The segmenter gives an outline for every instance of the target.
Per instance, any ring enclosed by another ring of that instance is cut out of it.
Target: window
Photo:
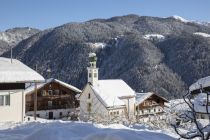
[[[205,119],[205,118],[204,114],[201,114],[201,119]]]
[[[88,95],[88,99],[90,99],[90,92]]]
[[[43,90],[42,92],[42,96],[46,96],[46,90]]]
[[[94,77],[96,78],[97,77],[97,73],[94,73]]]
[[[88,103],[87,111],[90,112],[91,112],[91,103]]]
[[[93,77],[92,76],[91,72],[90,74],[89,72],[89,78]]]
[[[59,90],[55,90],[54,93],[55,95],[59,95]]]
[[[10,95],[0,95],[0,106],[9,106],[10,104]]]
[[[52,107],[52,101],[48,101],[48,107]]]
[[[51,97],[53,95],[53,91],[52,90],[48,90],[48,93]]]
[[[6,95],[5,98],[5,105],[9,106],[10,104],[10,95]]]
[[[4,96],[2,95],[0,95],[0,106],[3,106],[4,104]]]
[[[119,111],[117,111],[117,115],[119,115]]]

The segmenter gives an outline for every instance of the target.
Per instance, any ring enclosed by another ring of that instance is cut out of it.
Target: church
[[[133,119],[135,116],[135,91],[121,79],[115,79],[99,80],[98,67],[97,69],[96,64],[97,58],[95,53],[90,53],[89,56],[89,67],[87,68],[88,76],[87,75],[88,82],[84,88],[82,92],[79,97],[80,107],[80,119],[85,121],[90,119],[97,120],[111,120],[117,118]]]

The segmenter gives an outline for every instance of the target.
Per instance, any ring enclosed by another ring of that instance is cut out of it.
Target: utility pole
[[[36,117],[37,107],[37,83],[35,83],[35,88],[34,101],[34,120],[36,120],[36,119],[37,115]]]

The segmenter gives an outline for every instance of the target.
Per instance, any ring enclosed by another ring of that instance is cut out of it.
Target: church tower
[[[88,72],[88,82],[92,84],[92,85],[96,85],[98,81],[98,68],[96,66],[97,58],[95,53],[90,53],[89,56],[89,67],[87,68]]]

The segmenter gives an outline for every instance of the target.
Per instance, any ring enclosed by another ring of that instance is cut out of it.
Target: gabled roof
[[[61,81],[57,79],[49,78],[51,79],[47,79],[46,82],[37,84],[37,89],[39,89],[52,82],[54,82],[58,83],[63,86],[74,91],[78,93],[82,93],[80,92],[82,91],[77,88],[71,85]],[[34,85],[33,83],[32,85],[31,85],[25,90],[25,94],[29,94],[34,91],[35,86]]]
[[[36,82],[43,82],[44,80],[44,78],[42,76],[32,69],[25,65],[21,62],[15,59],[12,59],[12,63],[11,64],[11,59],[2,57],[0,57],[0,83],[19,83]]]
[[[209,76],[202,78],[198,80],[189,87],[189,90],[192,91],[200,89],[202,86],[202,88],[209,87],[210,85],[210,76]]]
[[[149,92],[145,93],[136,93],[136,104],[141,104],[142,103],[150,97],[154,95],[158,97],[159,98],[160,98],[166,102],[170,102],[168,100],[163,97],[160,96],[152,92]]]
[[[135,91],[122,80],[120,79],[116,79],[118,80],[98,80],[97,84],[95,85],[91,85],[91,87],[97,96],[100,101],[107,107],[118,106],[122,106],[126,104],[121,100],[118,98],[123,97],[135,97]]]

